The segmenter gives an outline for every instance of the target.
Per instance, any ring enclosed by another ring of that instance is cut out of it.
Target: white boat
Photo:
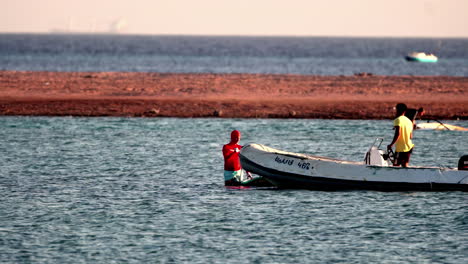
[[[416,125],[416,129],[425,130],[441,130],[460,131],[468,131],[468,128],[466,128],[459,126],[441,123],[442,122],[428,122],[426,123],[417,123]]]
[[[437,56],[436,56],[433,54],[427,54],[423,52],[413,52],[406,55],[405,58],[407,61],[426,62],[437,62],[438,60]]]
[[[347,190],[360,189],[386,191],[468,191],[468,156],[464,156],[460,159],[461,169],[434,167],[410,167],[406,168],[390,166],[385,152],[375,146],[376,140],[367,153],[364,162],[345,161],[329,158],[282,151],[259,144],[250,144],[243,147],[240,153],[241,166],[246,170],[264,177],[278,188],[294,188],[320,190]]]

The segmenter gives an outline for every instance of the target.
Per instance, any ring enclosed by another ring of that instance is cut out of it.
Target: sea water
[[[393,135],[392,121],[372,120],[231,119],[125,118],[26,117],[0,117],[0,263],[9,263],[458,263],[468,263],[468,200],[465,192],[433,192],[321,191],[265,189],[226,189],[223,184],[223,168],[222,145],[228,142],[230,131],[236,128],[242,132],[241,144],[259,143],[284,150],[356,161],[363,160],[364,154],[376,137],[385,137],[383,146],[389,143]],[[415,131],[414,140],[416,145],[411,164],[456,167],[459,156],[468,154],[467,133],[462,131]],[[468,121],[446,121],[452,124],[468,127]]]
[[[385,137],[383,146],[389,143],[393,134],[391,121],[348,120],[222,119],[23,117],[0,117],[0,263],[466,263],[468,259],[468,211],[466,194],[459,192],[390,192],[360,191],[328,192],[301,190],[255,189],[241,190],[226,189],[223,184],[223,160],[220,147],[228,142],[231,129],[239,129],[243,134],[241,143],[259,143],[284,150],[349,160],[360,161],[376,137]],[[184,73],[252,73],[338,75],[351,75],[361,72],[385,75],[435,75],[468,76],[468,39],[330,38],[254,37],[65,35],[0,34],[0,70],[41,71],[116,71]],[[456,167],[459,156],[468,154],[467,133],[460,131],[416,131],[414,140],[416,147],[411,160],[412,165]],[[412,51],[434,52],[440,58],[439,63],[431,64],[406,62],[403,56]],[[452,124],[468,127],[467,121],[446,121]]]
[[[85,72],[94,71],[188,73],[254,73],[277,74],[338,75],[351,75],[363,72],[381,75],[431,75],[468,76],[468,39],[442,38],[347,38],[325,37],[254,37],[170,36],[108,35],[84,35],[74,34],[70,35],[50,34],[0,34],[0,70],[39,71],[76,71]],[[438,63],[417,63],[405,61],[404,56],[413,51],[432,53],[439,57]]]

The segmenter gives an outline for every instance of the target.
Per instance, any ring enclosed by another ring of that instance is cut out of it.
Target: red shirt
[[[225,145],[224,145],[222,150],[224,158],[224,170],[229,171],[237,171],[241,169],[241,166],[239,157],[239,153],[242,146],[237,144],[227,144]],[[237,152],[235,151],[237,148]]]

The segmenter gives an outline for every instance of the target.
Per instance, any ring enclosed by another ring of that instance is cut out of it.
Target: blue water
[[[151,36],[107,35],[52,35],[14,34],[0,34],[0,70],[39,71],[112,71],[190,73],[259,73],[325,75],[352,75],[356,73],[365,72],[381,75],[433,75],[468,76],[468,39],[451,39],[357,38],[293,37],[220,37],[198,36]],[[420,51],[436,54],[440,60],[436,63],[413,63],[403,60],[406,53]]]
[[[468,210],[466,193],[458,192],[386,192],[364,191],[330,192],[299,190],[233,190],[224,188],[221,147],[229,140],[229,132],[235,128],[243,132],[241,143],[255,142],[286,150],[352,160],[362,160],[365,152],[375,137],[384,136],[387,144],[393,133],[391,121],[373,120],[328,120],[124,118],[22,117],[0,117],[0,234],[0,263],[9,263],[458,263],[468,263]],[[467,133],[459,131],[416,131],[414,139],[416,146],[411,163],[415,165],[436,165],[455,167],[461,154],[468,154]],[[449,123],[468,127],[468,121],[449,121]]]

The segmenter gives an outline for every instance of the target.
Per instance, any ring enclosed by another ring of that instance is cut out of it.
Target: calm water
[[[0,117],[0,245],[0,262],[7,263],[389,263],[468,263],[468,219],[467,194],[459,192],[401,192],[387,193],[371,191],[327,192],[300,190],[231,190],[223,187],[221,146],[228,141],[231,129],[240,129],[243,133],[242,143],[257,142],[286,150],[360,161],[375,136],[385,136],[387,144],[392,134],[391,121],[345,120],[298,120],[190,119],[90,118]],[[468,133],[453,131],[417,131],[415,135],[416,150],[411,164],[455,166],[460,155],[468,153]],[[468,121],[450,121],[450,123],[468,127]]]
[[[334,75],[351,75],[361,72],[367,72],[382,75],[433,75],[468,76],[468,39],[420,39],[386,38],[265,37],[152,36],[98,35],[56,35],[0,34],[0,70],[43,71],[120,71],[143,72],[198,73],[266,73],[289,74]],[[414,51],[421,51],[436,54],[439,58],[439,63],[411,63],[404,60],[406,54]]]

